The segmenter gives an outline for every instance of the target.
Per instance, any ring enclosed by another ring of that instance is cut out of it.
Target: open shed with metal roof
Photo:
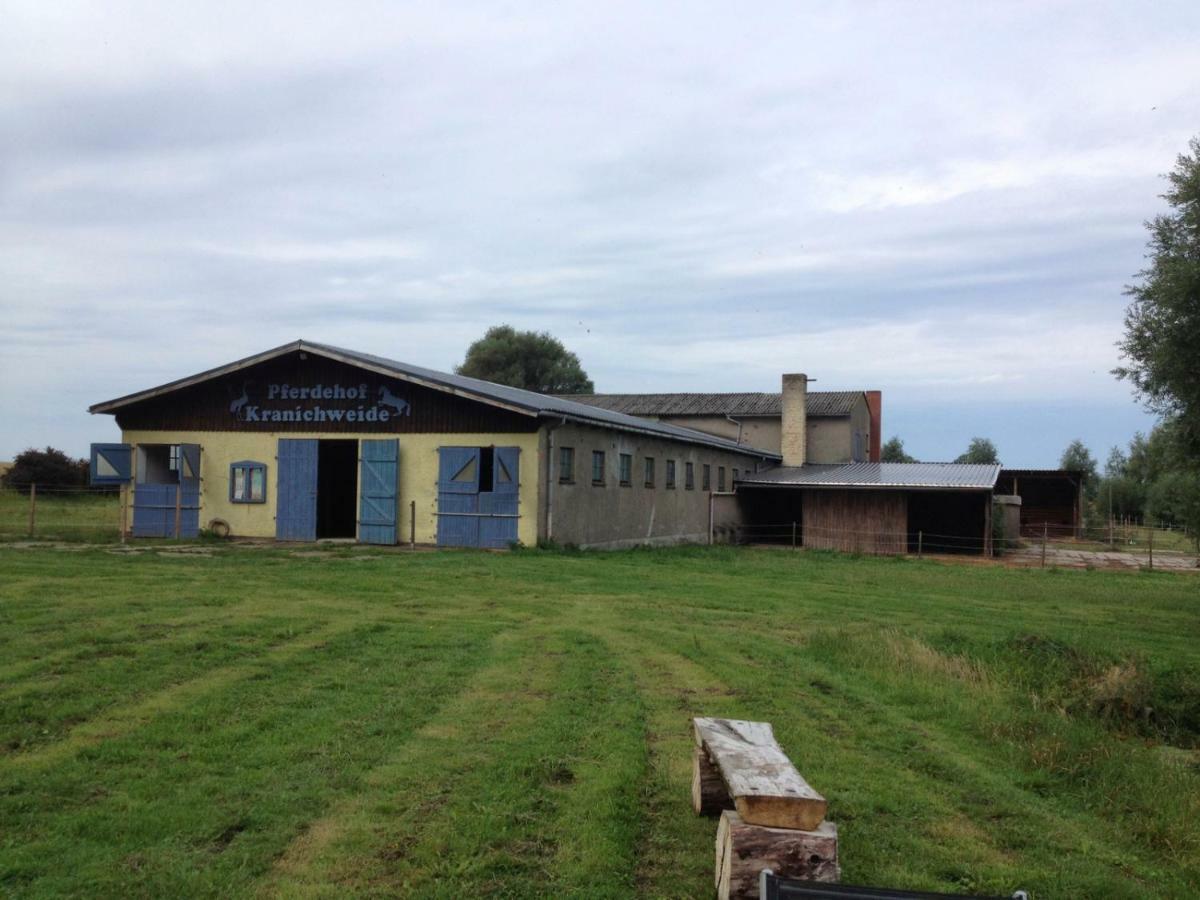
[[[845,465],[782,466],[744,476],[736,486],[747,540],[780,543],[794,542],[804,547],[881,554],[899,554],[917,552],[969,552],[991,555],[992,497],[1000,466],[941,463],[857,463]]]
[[[996,487],[996,493],[1020,497],[1020,532],[1025,536],[1079,537],[1083,522],[1085,472],[1077,470],[1051,469],[1024,469],[1002,468]]]

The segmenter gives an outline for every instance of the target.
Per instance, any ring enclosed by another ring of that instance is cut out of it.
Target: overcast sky
[[[110,416],[88,416],[86,406],[302,337],[448,370],[491,323],[550,331],[578,353],[600,391],[777,390],[782,371],[807,371],[819,389],[882,388],[885,430],[922,459],[952,459],[976,433],[993,438],[1008,465],[1053,466],[1067,441],[1082,436],[1097,457],[1153,422],[1108,371],[1117,363],[1126,285],[1143,265],[1146,219],[1163,210],[1161,178],[1200,127],[1200,3],[762,3],[422,4],[8,3],[0,30],[0,459],[48,443],[82,456],[89,441],[117,438]]]

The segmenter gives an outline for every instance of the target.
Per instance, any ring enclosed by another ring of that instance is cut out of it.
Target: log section
[[[769,723],[710,718],[695,718],[693,722],[696,743],[719,772],[727,792],[742,821],[750,824],[812,831],[823,821],[827,808],[827,801],[803,779],[779,746]],[[696,804],[696,785],[694,780],[692,801]]]
[[[719,900],[734,898],[759,898],[759,873],[767,867],[777,875],[823,882],[837,882],[840,877],[837,850],[837,831],[835,823],[823,822],[813,831],[773,828],[745,823],[736,812],[727,811],[722,814],[716,840],[716,863],[715,884]]]

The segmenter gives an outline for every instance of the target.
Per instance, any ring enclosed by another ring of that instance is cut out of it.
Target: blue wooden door
[[[178,537],[189,538],[199,537],[200,501],[200,467],[201,447],[196,444],[180,444],[179,448],[178,461],[178,474],[181,491],[179,524],[181,529]]]
[[[314,439],[279,439],[277,452],[276,529],[277,539],[283,541],[312,541],[316,540],[318,455],[318,441]]]
[[[132,533],[134,537],[169,537],[174,535],[174,519],[177,484],[138,483],[134,486]]]
[[[494,452],[493,483],[491,492],[481,492],[479,496],[479,510],[481,514],[479,521],[480,537],[479,546],[506,549],[518,540],[518,528],[519,467],[520,449],[516,447],[495,447]]]
[[[382,439],[378,440],[362,440],[360,444],[360,490],[359,541],[366,543],[393,545],[397,543],[398,487],[398,439]]]
[[[441,447],[439,451],[438,509],[437,543],[441,546],[459,546],[472,547],[479,546],[480,537],[478,516],[479,504],[480,448],[462,447]]]

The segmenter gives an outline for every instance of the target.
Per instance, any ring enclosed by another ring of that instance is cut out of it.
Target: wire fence
[[[0,541],[38,540],[111,542],[121,539],[122,508],[120,491],[106,486],[49,486],[33,484],[19,484],[0,487]]]
[[[1183,530],[1117,522],[1083,526],[1025,523],[1020,535],[1010,537],[997,533],[957,534],[919,529],[908,531],[841,528],[807,525],[800,521],[744,524],[734,527],[729,537],[736,543],[833,550],[872,555],[963,555],[992,556],[1027,565],[1050,565],[1136,567],[1181,569],[1198,567],[1198,556],[1194,537]]]

